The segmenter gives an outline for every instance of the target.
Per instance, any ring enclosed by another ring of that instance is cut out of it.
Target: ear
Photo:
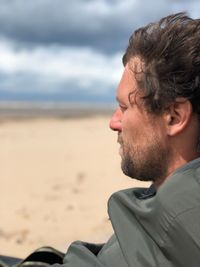
[[[192,116],[192,105],[190,101],[185,99],[186,98],[177,98],[175,103],[174,101],[174,103],[170,105],[169,109],[167,111],[166,116],[167,130],[167,134],[170,136],[174,136],[181,132],[186,128],[190,121]]]

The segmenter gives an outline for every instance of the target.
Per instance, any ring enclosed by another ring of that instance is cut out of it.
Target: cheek
[[[135,118],[131,120],[129,118],[123,122],[122,127],[122,138],[124,143],[130,146],[133,145],[134,147],[138,146],[142,149],[144,149],[153,143],[161,139],[160,133],[158,129],[152,125],[147,123],[148,122],[138,118]]]
[[[133,138],[133,140],[140,137],[138,136],[142,135],[141,134],[143,130],[143,126],[139,118],[127,116],[126,117],[124,116],[122,123],[122,136],[124,136],[124,138],[129,139],[130,142]]]

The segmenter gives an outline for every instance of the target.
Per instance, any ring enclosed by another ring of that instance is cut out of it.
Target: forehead
[[[120,101],[124,100],[128,100],[129,95],[131,92],[135,92],[138,90],[138,86],[136,78],[137,73],[140,73],[142,68],[141,67],[141,61],[138,57],[134,57],[136,58],[131,59],[131,61],[126,64],[126,65],[117,89],[117,99]]]

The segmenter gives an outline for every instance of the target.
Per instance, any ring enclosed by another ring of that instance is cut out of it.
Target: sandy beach
[[[110,195],[115,191],[125,188],[145,185],[123,175],[120,168],[120,158],[118,154],[117,134],[108,129],[109,115],[97,115],[93,117],[60,119],[56,118],[45,118],[14,120],[5,120],[0,122],[0,160],[1,186],[0,209],[1,218],[0,223],[0,254],[24,257],[37,248],[44,245],[52,246],[65,252],[71,242],[78,239],[96,242],[105,242],[113,232],[107,214],[107,201]]]

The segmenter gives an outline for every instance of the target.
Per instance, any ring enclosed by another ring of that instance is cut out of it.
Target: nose
[[[112,129],[114,131],[121,131],[121,125],[122,113],[120,109],[119,108],[117,109],[116,110],[111,118],[109,125],[110,129]]]

